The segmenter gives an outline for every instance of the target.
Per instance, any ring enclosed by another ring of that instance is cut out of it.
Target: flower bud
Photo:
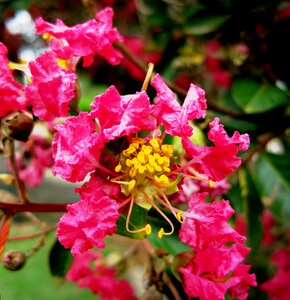
[[[33,127],[33,120],[32,116],[28,113],[23,111],[13,111],[1,120],[2,131],[3,131],[4,136],[17,140],[25,142],[26,141],[27,141],[29,136],[32,131]]]
[[[16,250],[11,250],[7,252],[6,252],[2,261],[5,268],[9,270],[14,271],[21,269],[24,265],[26,261],[26,256],[23,252]]]

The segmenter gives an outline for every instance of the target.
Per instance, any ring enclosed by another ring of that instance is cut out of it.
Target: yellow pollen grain
[[[146,170],[146,166],[141,165],[138,169],[138,171],[140,174],[144,174],[144,173]]]
[[[163,145],[162,144],[161,149],[164,155],[166,155],[170,157],[173,155],[174,150],[172,145]]]
[[[131,168],[129,171],[130,178],[131,176],[132,178],[136,176],[137,172],[137,169],[135,168]]]
[[[150,224],[147,224],[145,227],[145,231],[146,235],[150,235],[152,233],[152,229]]]
[[[162,167],[156,164],[155,163],[154,168],[157,172],[161,172],[162,171]]]
[[[152,138],[149,142],[152,147],[153,147],[154,151],[159,152],[160,150],[160,146],[159,139],[155,138],[153,140]]]
[[[163,237],[164,233],[164,229],[162,228],[161,228],[158,233],[158,238],[162,239],[161,238]]]
[[[178,211],[176,215],[176,217],[182,224],[184,221],[184,217],[183,219],[182,211]]]
[[[132,165],[132,161],[130,159],[126,159],[125,163],[127,167],[131,167]]]
[[[115,172],[120,172],[121,170],[121,166],[119,163],[115,168]]]
[[[135,180],[131,180],[130,182],[129,180],[128,190],[131,192],[135,186],[136,185],[136,181]]]
[[[42,37],[44,40],[48,40],[48,41],[52,40],[52,35],[48,34],[50,33],[46,33],[42,35]]]
[[[155,174],[154,179],[157,183],[167,183],[165,184],[169,183],[169,179],[166,175],[162,174],[162,175],[158,177],[158,175],[157,177]]]
[[[209,187],[212,188],[213,188],[215,184],[216,183],[211,180],[209,180]]]
[[[145,153],[142,151],[140,151],[137,156],[137,160],[141,163],[145,163],[146,161]]]

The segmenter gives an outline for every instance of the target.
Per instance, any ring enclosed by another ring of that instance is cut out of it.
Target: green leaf
[[[51,274],[55,277],[58,277],[63,278],[66,274],[71,264],[72,260],[72,256],[70,252],[70,249],[66,249],[62,246],[58,240],[56,240],[50,252],[49,257],[49,266]]]
[[[250,114],[257,113],[262,113],[282,105],[288,103],[288,94],[276,87],[265,83],[261,83],[250,79],[238,79],[234,81],[232,89],[232,95],[234,100],[239,107],[245,112]]]
[[[290,190],[290,165],[289,152],[288,154],[284,154],[278,155],[270,153],[263,153],[263,157],[269,164],[272,170],[279,178],[284,185]]]
[[[289,154],[277,155],[269,153],[262,153],[259,157],[256,163],[255,168],[256,171],[255,176],[255,180],[258,191],[260,196],[267,205],[271,210],[277,220],[286,228],[290,228],[290,203],[289,199],[290,189],[289,166]]]
[[[133,206],[129,222],[129,229],[132,230],[137,230],[145,227],[147,223],[147,210],[137,205],[133,205]],[[132,233],[128,232],[126,228],[126,224],[127,214],[121,214],[120,217],[117,222],[117,233],[121,235],[129,237],[135,239],[142,239],[146,238],[146,233],[143,231],[136,233]]]
[[[244,198],[246,206],[247,236],[247,244],[251,249],[251,255],[253,255],[258,249],[260,245],[262,239],[263,231],[261,221],[261,217],[263,210],[263,206],[259,195],[256,188],[253,178],[248,169],[243,170],[239,170],[242,175],[242,179],[241,184],[246,184],[246,192]]]
[[[197,17],[195,18],[184,27],[184,33],[188,35],[201,35],[210,33],[215,31],[229,19],[231,17],[228,15],[208,15],[210,16],[201,17]]]

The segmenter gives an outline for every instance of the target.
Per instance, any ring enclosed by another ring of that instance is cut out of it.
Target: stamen
[[[131,200],[129,209],[126,220],[126,230],[130,233],[138,233],[144,231],[145,231],[146,235],[150,235],[152,231],[151,225],[150,224],[146,224],[145,227],[136,230],[132,230],[129,228],[129,224],[131,215],[134,202],[134,199],[133,194],[129,199]]]
[[[164,232],[164,230],[165,229],[161,228],[158,233],[158,238],[160,234],[162,238],[163,235],[171,235],[174,231],[174,227],[171,221],[170,220],[161,210],[154,202],[146,193],[144,190],[141,190],[141,191],[151,206],[158,211],[161,216],[167,221],[171,228],[171,231],[169,232]]]
[[[209,182],[209,187],[212,188],[214,187],[215,183],[215,182],[210,179]]]
[[[153,72],[154,66],[154,64],[153,63],[149,63],[148,65],[148,69],[144,82],[142,86],[141,91],[146,91],[150,80]]]
[[[184,221],[184,219],[182,214],[184,213],[180,210],[180,211],[177,212],[176,216],[177,220],[179,220],[182,224]]]

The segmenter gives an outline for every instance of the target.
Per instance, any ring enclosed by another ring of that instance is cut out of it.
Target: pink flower
[[[231,138],[229,137],[224,129],[223,125],[219,124],[219,119],[215,118],[210,124],[210,130],[208,134],[209,139],[214,143],[214,146],[198,146],[193,144],[188,138],[184,137],[182,141],[188,157],[193,159],[191,164],[194,169],[201,174],[205,174],[210,179],[214,181],[220,181],[222,180],[236,169],[241,164],[241,159],[237,155],[239,150],[246,151],[249,145],[249,138],[248,134],[244,134],[240,135],[236,130]]]
[[[278,267],[278,271],[276,273],[272,278],[265,282],[260,286],[261,290],[269,294],[269,299],[274,300],[285,300],[289,299],[290,295],[290,288],[289,284],[290,272],[290,256],[289,249],[280,249],[275,252],[272,256],[272,263]]]
[[[73,182],[82,181],[88,173],[92,171],[96,168],[98,159],[100,155],[100,149],[103,145],[103,137],[96,132],[96,125],[88,113],[84,112],[75,117],[70,117],[62,124],[56,126],[56,133],[52,142],[54,157],[54,162],[53,173],[54,175],[58,174],[68,181]]]
[[[69,106],[70,101],[74,98],[75,94],[74,94],[76,75],[70,71],[62,68],[58,65],[56,55],[52,52],[46,51],[37,58],[36,60],[29,63],[29,67],[32,75],[32,82],[25,89],[25,94],[32,107],[34,115],[45,121],[53,121],[55,118],[60,117],[68,116]]]
[[[65,248],[71,248],[71,251],[74,256],[82,254],[94,246],[95,246],[102,250],[105,246],[103,239],[107,235],[112,235],[116,229],[116,222],[119,217],[118,209],[118,205],[116,201],[106,194],[101,185],[97,186],[95,185],[96,181],[94,177],[82,188],[78,189],[80,196],[80,201],[76,203],[67,205],[68,212],[61,217],[58,227],[57,234],[59,240]]]
[[[262,243],[266,246],[270,246],[274,244],[276,239],[277,239],[274,234],[273,231],[276,221],[273,216],[270,210],[266,209],[263,212],[262,216],[263,232]]]
[[[133,300],[138,299],[134,296],[134,292],[131,286],[124,280],[119,280],[115,278],[117,274],[113,267],[109,268],[104,265],[104,260],[101,255],[91,250],[77,257],[75,257],[72,265],[66,276],[66,279],[73,282],[77,282],[79,287],[82,288],[86,287],[90,289],[94,294],[98,294],[102,300],[110,300],[114,299],[123,300],[131,299]]]
[[[19,176],[28,186],[32,188],[38,186],[42,181],[44,177],[44,173],[46,169],[52,167],[53,163],[52,151],[51,146],[51,142],[45,137],[38,135],[32,134],[29,138],[28,142],[24,143],[21,143],[21,147],[20,151],[16,155],[16,161],[18,168],[19,172]]]
[[[186,266],[180,269],[184,284],[186,293],[191,297],[197,297],[202,300],[223,300],[227,292],[232,296],[236,297],[236,299],[243,300],[247,298],[248,291],[248,287],[256,285],[255,275],[249,273],[248,275],[249,267],[241,263],[247,254],[249,249],[237,244],[230,247],[225,246],[213,247],[209,247],[203,250],[198,250],[190,263]]]
[[[7,58],[7,49],[1,42],[0,45],[0,101],[0,118],[6,116],[10,112],[16,110],[26,110],[26,102],[22,96],[21,98],[23,87],[19,82],[15,81],[9,68],[9,62]]]
[[[35,24],[37,34],[49,34],[52,38],[51,43],[51,47],[56,53],[59,58],[66,59],[73,61],[74,58],[83,57],[83,66],[88,66],[92,64],[94,56],[97,52],[108,60],[112,65],[116,65],[120,63],[122,56],[112,45],[115,41],[122,41],[122,38],[118,32],[117,29],[112,27],[113,10],[110,8],[106,8],[97,13],[95,19],[68,28],[61,20],[57,20],[55,25],[44,21],[41,17],[37,19]]]
[[[156,128],[156,121],[150,118],[150,102],[146,93],[144,92],[137,93],[133,95],[120,96],[117,90],[114,86],[111,86],[106,92],[99,96],[95,97],[94,101],[91,105],[92,109],[93,109],[91,113],[92,117],[97,118],[101,130],[107,141],[113,140],[117,137],[126,136],[136,133],[142,130],[152,130]]]
[[[182,106],[178,102],[176,97],[172,91],[166,85],[161,77],[157,74],[152,80],[152,84],[157,92],[157,98],[155,101],[155,105],[152,109],[152,115],[156,118],[159,125],[163,125],[165,128],[165,132],[172,135],[180,136],[180,137],[192,135],[192,127],[188,123],[189,120],[193,120],[199,118],[205,118],[206,102],[205,95],[204,91],[200,88],[192,84],[191,85],[186,97]]]
[[[195,193],[189,201],[189,209],[183,213],[184,219],[185,219],[181,226],[179,233],[180,240],[188,244],[193,250],[202,249],[210,245],[224,244],[234,242],[241,243],[245,242],[245,238],[237,233],[227,222],[234,212],[228,201],[223,200],[210,203],[206,203],[205,199],[207,195],[206,193],[201,194]]]

